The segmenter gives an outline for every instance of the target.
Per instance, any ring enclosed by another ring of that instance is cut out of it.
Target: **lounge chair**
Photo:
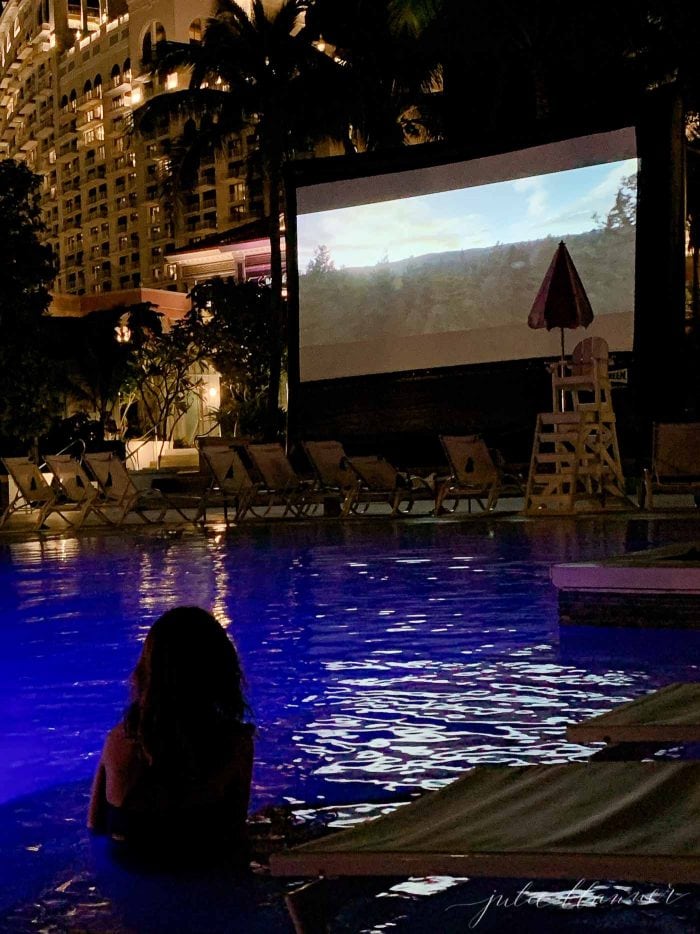
[[[700,683],[673,683],[590,719],[567,726],[567,737],[570,741],[584,744],[603,741],[608,745],[594,755],[599,759],[608,759],[634,756],[638,758],[640,751],[646,755],[653,749],[667,748],[675,745],[700,742]]]
[[[453,783],[379,818],[273,855],[270,862],[272,875],[301,877],[445,875],[532,878],[608,879],[681,884],[700,883],[700,763],[668,760],[637,762],[592,762],[557,765],[505,766],[478,766]]]
[[[356,513],[368,508],[371,503],[388,503],[392,516],[410,513],[416,500],[434,500],[434,490],[427,480],[401,471],[381,456],[362,456],[347,458],[347,465],[357,474],[358,481],[351,496],[346,497],[343,514],[347,515],[351,511]]]
[[[358,483],[358,476],[348,463],[348,459],[342,444],[334,440],[326,441],[305,441],[302,445],[316,477],[316,488],[330,497],[337,497],[341,503],[341,514],[345,515],[351,508]]]
[[[93,484],[79,461],[69,454],[45,455],[45,461],[54,478],[54,485],[59,488],[62,497],[66,502],[84,503],[87,509],[86,516],[91,512],[97,515],[107,524],[113,524],[112,520],[104,513],[102,507],[109,505],[107,500],[101,495],[101,491]]]
[[[254,500],[251,504],[251,511],[255,511],[255,507],[264,506],[267,513],[275,505],[284,505],[284,514],[290,513],[296,516],[304,515],[314,506],[323,502],[324,496],[322,492],[316,489],[313,481],[302,478],[297,474],[279,443],[251,443],[246,446],[246,450],[262,481],[256,492]]]
[[[79,529],[92,510],[97,491],[88,483],[88,489],[81,490],[77,498],[73,498],[69,493],[58,486],[51,485],[35,463],[27,457],[1,458],[16,487],[16,493],[10,500],[0,520],[0,527],[4,526],[12,515],[20,511],[28,510],[35,520],[35,528],[42,528],[50,515],[57,514],[68,525]]]
[[[215,504],[223,507],[225,521],[228,526],[228,511],[231,506],[234,510],[234,521],[241,521],[255,497],[258,485],[243,461],[237,449],[225,442],[220,444],[201,446],[200,451],[201,462],[209,474],[209,482],[202,496],[197,512],[196,521],[206,522],[206,513],[208,506]]]
[[[477,435],[455,436],[441,435],[440,439],[449,463],[450,476],[438,482],[435,501],[435,511],[438,515],[446,511],[455,512],[461,499],[466,499],[471,512],[471,501],[475,499],[483,511],[490,511],[495,508],[500,492],[501,481],[499,472],[484,441]],[[452,501],[452,507],[448,510],[445,504],[447,499]]]
[[[103,496],[102,505],[104,509],[113,509],[116,514],[113,523],[122,524],[130,514],[134,514],[146,524],[151,524],[163,522],[169,509],[175,510],[186,522],[193,521],[159,489],[153,488],[141,490],[135,484],[124,463],[115,453],[110,451],[85,454],[83,459],[98,484]],[[157,512],[156,518],[150,518],[148,513]]]
[[[697,503],[700,496],[700,423],[695,423],[657,423],[653,425],[652,450],[651,466],[644,470],[640,494],[640,508],[654,509],[654,493],[675,494],[691,494]]]

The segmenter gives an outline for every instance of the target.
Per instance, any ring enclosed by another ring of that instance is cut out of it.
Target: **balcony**
[[[109,109],[109,114],[118,114],[130,108],[130,100],[127,100],[126,97],[117,97],[110,102]]]
[[[80,111],[88,110],[98,102],[102,100],[102,90],[101,85],[99,85],[90,91],[86,92],[78,98],[77,109]]]
[[[104,93],[109,96],[126,91],[131,87],[131,71],[126,71],[123,73],[112,77],[108,86],[104,89]]]
[[[68,162],[75,158],[78,152],[77,144],[77,140],[72,140],[67,144],[61,146],[57,154],[57,162],[62,163]]]
[[[91,112],[82,112],[77,118],[75,122],[76,127],[80,132],[90,127],[95,127],[102,122],[102,117],[97,117]]]
[[[62,190],[64,193],[75,192],[80,192],[80,177],[78,176],[76,177],[62,180]]]
[[[83,129],[83,136],[79,139],[78,144],[81,151],[86,149],[93,148],[100,145],[104,140],[97,135],[97,131],[101,129],[101,124],[97,123],[95,125],[95,129],[91,132],[92,129],[89,125]]]
[[[189,233],[207,231],[216,231],[216,223],[209,220],[195,220],[192,222],[188,221],[185,226],[185,231]]]

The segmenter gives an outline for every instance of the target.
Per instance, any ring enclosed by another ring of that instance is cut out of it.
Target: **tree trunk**
[[[697,246],[692,249],[691,255],[692,262],[691,308],[693,325],[696,332],[700,330],[700,250]]]
[[[267,400],[267,416],[266,435],[269,440],[275,440],[277,432],[281,375],[281,358],[286,336],[284,332],[283,293],[283,277],[280,224],[281,196],[281,164],[278,160],[270,161],[267,173],[268,193],[268,222],[270,246],[272,335],[271,336],[270,377]]]

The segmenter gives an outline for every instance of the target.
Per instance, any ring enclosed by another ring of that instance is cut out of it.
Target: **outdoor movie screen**
[[[529,329],[527,316],[559,242],[564,240],[589,296],[595,317],[588,329],[567,335],[567,350],[585,335],[604,336],[613,352],[632,350],[634,294],[637,160],[635,129],[627,128],[464,162],[301,186],[297,190],[297,257],[299,277],[299,325],[300,379],[305,381],[559,355],[559,332]]]

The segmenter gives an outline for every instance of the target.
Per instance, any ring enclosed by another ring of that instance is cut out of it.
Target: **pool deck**
[[[679,496],[658,496],[655,510],[625,509],[615,508],[585,511],[572,514],[525,515],[523,496],[501,496],[492,512],[485,512],[475,504],[469,509],[463,504],[454,512],[434,516],[432,501],[417,501],[411,512],[390,516],[389,507],[379,503],[372,504],[366,513],[341,518],[324,514],[321,508],[303,517],[286,515],[283,507],[273,507],[268,515],[262,517],[249,515],[239,523],[229,522],[228,528],[274,523],[344,522],[359,523],[384,520],[404,522],[413,520],[432,521],[441,523],[487,521],[519,521],[547,525],[572,522],[607,516],[622,520],[636,519],[649,520],[697,520],[700,513],[690,498]],[[41,540],[46,538],[146,532],[158,534],[188,531],[197,532],[208,530],[222,531],[227,528],[222,507],[215,505],[207,509],[206,523],[193,522],[199,501],[194,499],[189,504],[181,505],[183,511],[190,519],[185,519],[174,509],[169,510],[160,522],[145,523],[137,515],[131,514],[119,525],[109,525],[92,513],[80,528],[74,528],[56,515],[49,516],[45,527],[39,530],[28,517],[15,516],[0,531],[0,542]]]

